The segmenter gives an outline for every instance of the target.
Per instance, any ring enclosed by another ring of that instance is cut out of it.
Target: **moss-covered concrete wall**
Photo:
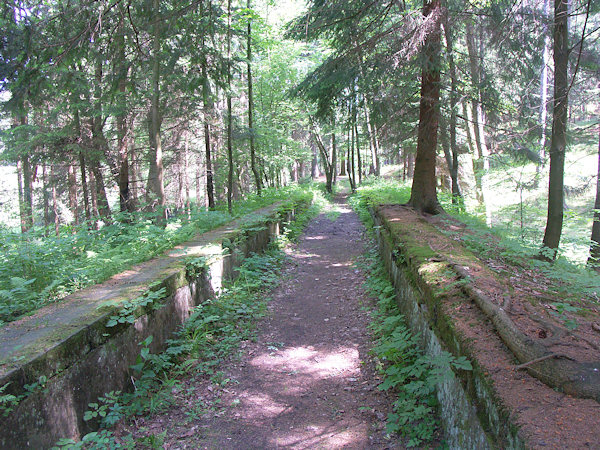
[[[234,277],[236,268],[249,253],[263,251],[272,238],[281,231],[285,223],[293,219],[296,208],[304,205],[274,205],[202,235],[163,256],[114,277],[107,282],[79,292],[65,299],[60,305],[41,310],[33,317],[0,331],[0,337],[3,341],[0,354],[0,387],[7,385],[4,391],[24,398],[8,415],[0,411],[0,448],[49,448],[60,438],[68,437],[76,439],[91,431],[83,416],[89,404],[110,391],[131,389],[130,369],[140,352],[139,344],[152,334],[151,352],[158,352],[166,348],[166,342],[189,316],[193,308],[212,296],[221,289],[222,281]],[[165,288],[165,294],[151,304],[136,310],[134,322],[110,326],[109,321],[122,312],[122,304],[151,289],[156,291]],[[207,264],[189,274],[186,263],[192,257],[203,257]],[[37,382],[41,376],[47,380],[44,384],[29,390],[24,386]]]
[[[413,332],[420,336],[422,348],[430,355],[437,356],[443,349],[458,357],[463,355],[469,359],[473,367],[471,371],[461,371],[437,386],[437,395],[440,405],[441,418],[449,447],[455,449],[527,448],[519,435],[518,430],[499,401],[490,382],[469,350],[468,344],[453,325],[452,318],[445,314],[438,300],[446,294],[433,274],[445,270],[444,263],[439,261],[426,242],[419,242],[411,238],[410,233],[403,233],[401,224],[390,225],[378,209],[372,209],[371,213],[375,224],[374,228],[380,253],[394,285],[399,306]]]

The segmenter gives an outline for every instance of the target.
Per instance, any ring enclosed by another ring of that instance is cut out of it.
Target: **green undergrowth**
[[[540,250],[539,243],[534,243],[517,235],[507,232],[506,228],[487,227],[480,216],[467,212],[451,202],[451,196],[443,192],[438,194],[440,202],[451,218],[457,219],[466,225],[466,230],[453,231],[441,230],[459,241],[483,260],[493,259],[509,266],[515,267],[520,271],[534,271],[543,275],[546,281],[539,288],[547,291],[548,296],[572,303],[581,303],[583,297],[597,301],[600,290],[600,276],[594,271],[582,264],[578,264],[561,256],[552,264],[536,258]],[[357,192],[351,199],[351,203],[362,215],[364,221],[369,214],[365,207],[383,204],[404,204],[410,199],[410,185],[393,180],[377,179],[367,179],[366,183],[358,188]]]
[[[190,216],[186,214],[169,219],[165,227],[157,226],[154,222],[155,214],[116,215],[112,224],[102,226],[99,230],[89,229],[86,223],[80,226],[62,226],[60,236],[45,235],[45,230],[39,229],[23,234],[0,227],[0,326],[32,312],[49,303],[57,301],[78,289],[104,281],[113,275],[125,270],[138,263],[148,260],[189,239],[195,235],[215,228],[235,218],[278,201],[292,202],[311,197],[315,189],[313,185],[303,186],[294,185],[285,188],[264,190],[262,196],[251,195],[244,200],[235,203],[232,216],[221,208],[214,211],[192,210]]]
[[[375,339],[372,353],[376,359],[377,366],[384,378],[378,389],[391,393],[394,397],[393,411],[387,416],[387,430],[391,435],[396,433],[406,438],[407,448],[426,445],[439,437],[439,425],[437,411],[436,385],[454,376],[453,369],[471,370],[470,362],[464,357],[457,358],[443,350],[439,356],[426,355],[421,349],[419,336],[412,333],[398,307],[395,290],[377,253],[376,245],[372,240],[367,250],[358,264],[368,275],[365,285],[367,291],[377,302],[370,326]],[[372,236],[373,222],[364,201],[356,194],[350,201]],[[385,199],[395,198],[396,192],[382,192],[378,198]]]
[[[182,328],[168,343],[167,350],[153,355],[150,350],[152,335],[140,344],[140,353],[135,364],[131,366],[132,378],[134,384],[132,392],[110,392],[89,405],[89,409],[84,416],[84,420],[93,422],[100,430],[85,435],[78,443],[68,438],[58,441],[55,448],[111,449],[145,447],[155,448],[151,442],[160,442],[162,436],[149,436],[137,441],[131,435],[116,437],[110,429],[118,422],[137,416],[147,416],[166,411],[174,402],[174,394],[182,389],[182,380],[188,377],[208,377],[216,383],[223,383],[220,367],[225,360],[238,354],[240,342],[255,338],[257,321],[265,315],[269,292],[279,282],[280,270],[285,259],[283,248],[298,237],[308,221],[320,212],[320,200],[298,213],[295,220],[289,224],[283,234],[263,254],[253,254],[245,259],[242,265],[236,269],[236,279],[226,284],[217,298],[211,299],[196,307]],[[195,260],[189,263],[188,273],[195,273],[203,261]],[[304,190],[318,199],[321,192],[312,185]]]

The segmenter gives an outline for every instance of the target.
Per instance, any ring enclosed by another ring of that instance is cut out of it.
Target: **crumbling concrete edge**
[[[468,343],[452,325],[452,319],[444,314],[435,304],[433,300],[441,287],[428,282],[419,272],[419,257],[413,256],[402,242],[402,237],[393,233],[379,214],[377,209],[370,208],[378,249],[395,289],[399,307],[413,333],[419,334],[423,351],[432,356],[438,355],[444,350],[457,357],[464,356],[472,363],[473,371],[455,371],[456,376],[437,385],[437,395],[440,406],[441,420],[449,447],[455,449],[475,449],[498,448],[523,449],[528,446],[519,433],[519,427],[512,422],[510,415],[499,398],[492,384],[471,352]]]

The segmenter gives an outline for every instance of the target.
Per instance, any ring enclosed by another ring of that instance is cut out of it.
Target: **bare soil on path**
[[[233,359],[220,369],[219,379],[228,381],[219,383],[190,376],[176,396],[176,404],[166,413],[138,420],[121,430],[132,432],[135,437],[164,435],[164,448],[191,448],[224,449],[322,448],[383,449],[404,447],[397,439],[390,440],[385,433],[385,419],[391,407],[391,400],[376,388],[379,380],[370,356],[371,339],[367,327],[370,321],[369,306],[374,303],[363,291],[364,274],[353,264],[363,251],[364,230],[356,214],[339,198],[335,204],[335,211],[320,215],[310,223],[298,243],[288,250],[289,260],[284,269],[283,281],[272,293],[268,316],[259,325],[258,339],[254,342],[244,342],[242,359]]]

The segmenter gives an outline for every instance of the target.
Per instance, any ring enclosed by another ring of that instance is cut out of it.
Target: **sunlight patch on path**
[[[308,347],[294,347],[273,353],[264,353],[252,359],[249,364],[266,371],[274,371],[282,373],[287,373],[293,371],[300,375],[311,376],[317,380],[341,376],[360,375],[360,366],[359,353],[357,349],[352,347],[341,347],[332,351],[316,350],[311,346]]]
[[[352,448],[357,440],[357,436],[366,433],[366,425],[357,423],[343,430],[329,424],[325,426],[316,424],[310,425],[301,430],[292,430],[284,436],[274,439],[274,444],[278,446],[290,447],[296,449],[325,449]]]

